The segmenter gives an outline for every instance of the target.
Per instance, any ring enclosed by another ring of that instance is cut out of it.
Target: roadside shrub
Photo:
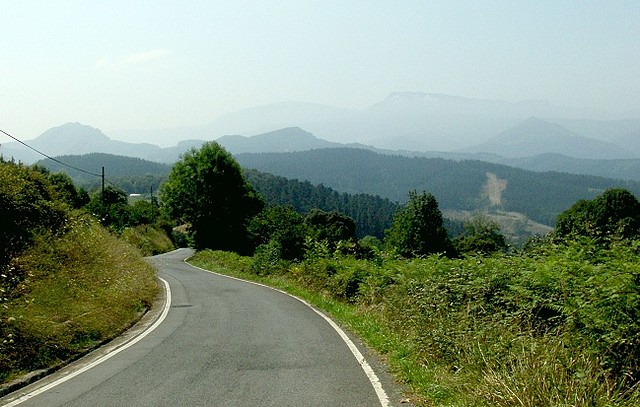
[[[55,232],[61,229],[66,221],[68,208],[64,203],[53,199],[53,190],[45,175],[21,165],[0,161],[0,269],[4,268],[11,257],[19,253],[31,243],[34,235],[39,230],[47,230]]]
[[[265,244],[260,245],[255,251],[251,268],[256,275],[262,275],[262,276],[281,273],[286,270],[290,262],[282,259],[282,248],[279,242],[273,240]]]

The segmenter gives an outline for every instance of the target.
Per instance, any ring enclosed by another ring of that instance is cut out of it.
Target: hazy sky
[[[640,98],[640,1],[536,0],[483,1],[383,0],[358,1],[334,0],[130,1],[0,0],[0,128],[22,139],[32,139],[49,128],[74,120],[107,131],[125,128],[155,128],[205,124],[226,113],[258,105],[294,100],[358,109],[366,108],[396,91],[415,91],[511,101],[538,99],[561,105],[593,107],[619,113],[638,109]]]

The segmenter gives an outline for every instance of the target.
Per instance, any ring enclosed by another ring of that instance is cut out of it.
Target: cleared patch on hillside
[[[480,212],[497,223],[499,225],[501,233],[506,237],[510,244],[521,244],[531,237],[538,236],[544,236],[553,231],[553,228],[546,225],[535,222],[522,213],[497,211]],[[454,220],[465,222],[473,218],[479,212],[451,210],[442,210],[443,217]]]
[[[505,189],[506,191],[507,183],[507,179],[499,179],[496,174],[488,172],[486,173],[487,179],[482,189],[482,197],[488,199],[491,206],[494,207],[498,207],[502,205],[502,194]]]

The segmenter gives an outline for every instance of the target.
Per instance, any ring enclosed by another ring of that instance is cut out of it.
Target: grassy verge
[[[24,373],[53,366],[88,350],[100,343],[121,333],[150,306],[158,290],[154,269],[141,258],[136,249],[111,235],[88,215],[74,213],[66,223],[65,230],[54,234],[42,231],[36,234],[32,245],[13,260],[2,277],[7,280],[14,279],[16,284],[4,284],[12,289],[4,293],[0,312],[0,382],[7,382]]]
[[[138,226],[127,228],[122,232],[120,238],[130,244],[138,248],[143,256],[150,256],[168,252],[175,249],[175,248],[171,240],[162,229],[151,225],[138,225]]]
[[[368,309],[333,298],[328,292],[311,289],[306,285],[286,274],[280,274],[259,275],[254,273],[252,267],[253,259],[228,252],[204,250],[189,259],[189,263],[202,268],[223,274],[265,284],[285,291],[306,301],[325,312],[360,338],[372,349],[376,350],[383,359],[387,360],[393,371],[402,383],[409,385],[412,401],[419,404],[425,400],[421,393],[422,388],[431,387],[431,392],[436,395],[438,399],[444,398],[437,395],[447,396],[448,392],[432,381],[433,375],[426,372],[421,364],[412,357],[412,344],[385,324],[384,317],[373,309]]]
[[[545,245],[528,254],[487,258],[444,259],[435,256],[411,261],[379,258],[372,262],[344,257],[321,258],[290,264],[255,265],[260,260],[220,252],[202,251],[189,261],[201,267],[277,286],[305,299],[333,316],[386,358],[398,379],[410,388],[412,401],[421,406],[538,406],[542,405],[601,406],[640,406],[639,370],[640,332],[637,315],[640,308],[640,266],[637,261],[640,250],[638,243],[602,249],[589,242],[573,242],[566,245]]]

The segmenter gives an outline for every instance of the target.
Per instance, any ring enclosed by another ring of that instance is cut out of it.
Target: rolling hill
[[[631,150],[627,150],[614,143],[585,137],[566,128],[537,118],[531,117],[515,126],[504,131],[484,143],[463,149],[459,151],[475,153],[487,153],[505,157],[527,157],[550,153],[563,155],[575,158],[590,159],[620,159],[637,157]]]
[[[438,158],[426,158],[385,155],[358,149],[337,148],[287,153],[239,154],[235,157],[242,166],[285,177],[307,180],[314,184],[322,184],[340,191],[354,194],[361,193],[376,195],[395,201],[405,202],[409,190],[423,190],[433,193],[443,209],[468,210],[488,209],[523,213],[533,220],[548,225],[554,225],[556,216],[580,199],[592,198],[606,189],[616,187],[627,188],[635,194],[640,194],[640,183],[592,176],[552,172],[534,172],[502,165],[472,160],[455,161]]]
[[[356,219],[360,233],[380,236],[389,224],[398,202],[404,202],[410,190],[424,190],[435,194],[442,211],[459,220],[472,211],[484,211],[507,225],[512,240],[536,233],[554,225],[556,216],[580,199],[593,197],[608,188],[617,187],[627,188],[636,195],[640,194],[640,183],[606,178],[553,172],[535,172],[473,160],[454,161],[446,159],[396,156],[352,148],[334,148],[288,153],[239,154],[235,157],[244,168],[249,180],[269,203],[291,205],[303,213],[314,207],[326,210],[338,210]],[[169,165],[134,158],[100,154],[57,157],[61,161],[98,175],[104,165],[108,182],[130,193],[148,193],[150,188],[156,191],[171,169]],[[77,184],[88,189],[99,188],[99,177],[70,169],[50,160],[44,160],[38,163],[55,172],[61,170],[70,174]],[[531,220],[546,225],[546,228],[532,224]]]
[[[267,204],[276,205],[290,205],[297,211],[304,214],[315,208],[327,211],[338,211],[355,219],[358,237],[369,235],[383,238],[384,230],[390,227],[393,216],[398,207],[397,203],[373,195],[339,193],[331,188],[296,180],[292,180],[253,170],[245,170],[245,176],[261,195]],[[167,177],[171,169],[169,165],[135,158],[96,153],[77,156],[64,156],[54,157],[57,161],[45,159],[36,163],[54,173],[61,172],[68,174],[77,186],[90,190],[99,189],[101,182],[101,167],[104,166],[108,183],[129,193],[147,194],[151,190],[157,192],[161,184]]]

